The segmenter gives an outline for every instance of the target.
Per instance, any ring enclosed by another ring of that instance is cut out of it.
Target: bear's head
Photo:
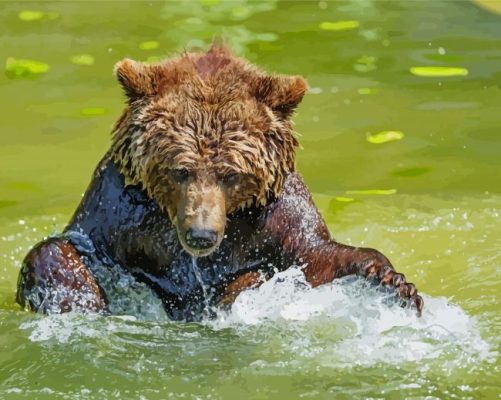
[[[127,106],[114,129],[111,154],[128,184],[141,185],[167,214],[177,230],[179,240],[186,251],[195,256],[207,256],[219,245],[224,236],[227,216],[238,209],[265,204],[278,196],[286,176],[295,169],[295,148],[298,144],[292,132],[291,115],[308,88],[304,79],[298,76],[269,76],[244,60],[234,57],[224,45],[213,45],[207,53],[185,53],[178,57],[155,64],[146,64],[126,59],[116,64],[115,73],[128,98]]]

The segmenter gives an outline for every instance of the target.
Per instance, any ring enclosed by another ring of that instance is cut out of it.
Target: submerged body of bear
[[[294,265],[302,266],[306,279],[314,287],[348,274],[357,274],[388,287],[393,287],[402,300],[421,311],[423,303],[414,286],[395,270],[384,256],[375,250],[342,245],[331,239],[328,230],[300,176],[294,170],[294,148],[297,144],[288,119],[306,91],[306,85],[300,77],[266,76],[244,61],[235,58],[223,47],[215,46],[205,54],[188,53],[174,60],[151,66],[125,60],[117,66],[116,73],[130,101],[116,127],[111,150],[102,160],[78,209],[62,235],[47,239],[34,247],[26,257],[19,278],[17,301],[33,310],[44,312],[66,312],[72,310],[106,311],[108,300],[94,268],[122,268],[155,291],[170,317],[177,320],[195,320],[200,319],[208,301],[212,305],[230,304],[241,291],[258,285],[279,271]],[[198,278],[192,266],[195,257],[200,273]]]

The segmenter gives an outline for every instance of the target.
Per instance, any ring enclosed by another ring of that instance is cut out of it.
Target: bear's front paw
[[[408,305],[416,309],[418,317],[420,317],[423,309],[424,302],[413,283],[408,283],[404,275],[395,271],[393,267],[387,264],[376,261],[371,261],[362,268],[363,274],[367,279],[375,281],[386,287],[396,289],[402,301],[402,306],[404,307]]]

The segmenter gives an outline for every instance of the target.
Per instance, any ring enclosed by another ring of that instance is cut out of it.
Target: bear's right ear
[[[305,79],[300,76],[277,75],[275,76],[264,76],[257,80],[257,85],[255,93],[256,98],[266,104],[277,114],[284,118],[289,118],[297,106],[301,101],[308,88]]]
[[[114,68],[114,72],[125,93],[130,101],[133,101],[140,98],[148,96],[152,96],[156,94],[158,90],[158,71],[154,66],[128,59],[124,59],[116,64]]]

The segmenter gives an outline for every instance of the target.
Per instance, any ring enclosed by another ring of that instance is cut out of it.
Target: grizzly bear
[[[402,304],[422,312],[423,301],[413,284],[406,282],[404,275],[396,272],[386,257],[374,249],[346,246],[333,240],[301,177],[295,170],[295,148],[299,145],[292,128],[291,116],[307,90],[307,84],[301,76],[268,75],[246,61],[233,56],[226,46],[214,44],[206,53],[186,52],[178,57],[155,64],[147,64],[125,59],[116,65],[115,74],[126,95],[127,101],[124,111],[114,127],[111,147],[100,163],[78,208],[62,234],[42,241],[27,254],[20,272],[16,301],[26,308],[43,313],[61,313],[73,310],[107,313],[109,298],[95,272],[97,266],[123,269],[138,281],[151,287],[161,301],[169,317],[175,320],[193,321],[202,318],[208,302],[212,308],[231,304],[241,291],[258,286],[277,272],[293,266],[301,267],[307,281],[315,287],[350,274],[359,275],[392,291]]]

